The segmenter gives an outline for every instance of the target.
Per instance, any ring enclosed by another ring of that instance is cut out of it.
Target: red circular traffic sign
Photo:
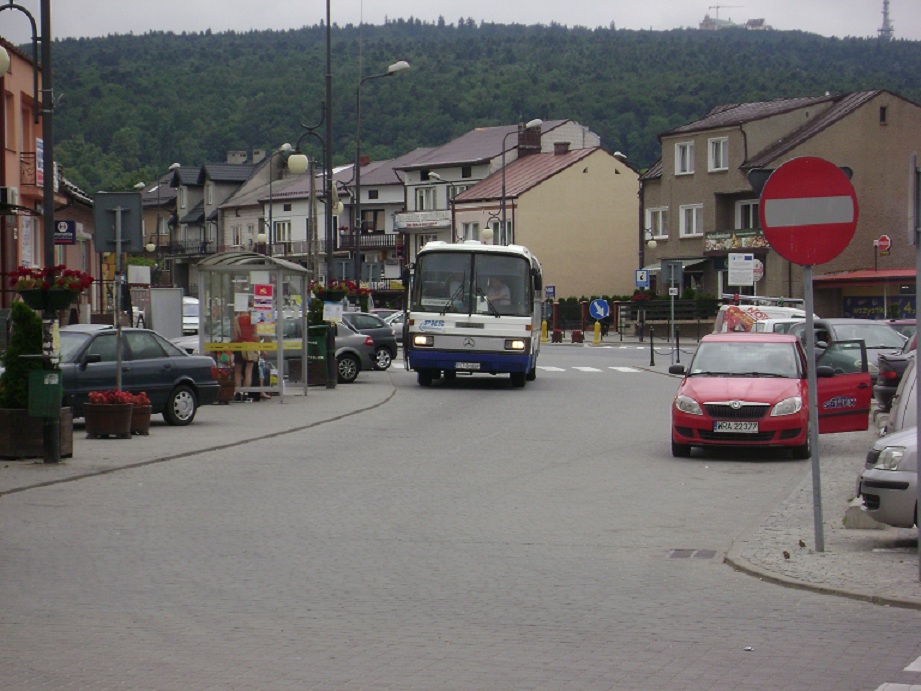
[[[884,234],[879,237],[877,241],[877,247],[880,253],[887,253],[891,249],[892,243],[890,236]]]
[[[766,183],[761,196],[759,214],[764,234],[772,249],[789,261],[802,265],[812,265],[824,263],[838,256],[850,242],[855,232],[858,218],[858,206],[855,192],[847,176],[842,170],[827,160],[815,157],[799,157],[786,162],[771,174]]]

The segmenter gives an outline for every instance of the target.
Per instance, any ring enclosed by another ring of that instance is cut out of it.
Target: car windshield
[[[68,362],[73,361],[76,356],[90,339],[92,334],[81,332],[60,330],[60,340],[61,362]]]
[[[796,350],[792,343],[726,342],[702,342],[699,346],[688,371],[689,376],[761,376],[791,378],[798,378],[802,376]]]

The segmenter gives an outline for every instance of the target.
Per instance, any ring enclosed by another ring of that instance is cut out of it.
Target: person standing
[[[234,352],[234,379],[235,385],[241,388],[251,386],[254,364],[259,360],[259,351],[255,349],[242,349]],[[245,310],[237,313],[233,321],[233,342],[244,344],[257,342],[255,329],[250,312]],[[242,395],[237,396],[242,399]]]

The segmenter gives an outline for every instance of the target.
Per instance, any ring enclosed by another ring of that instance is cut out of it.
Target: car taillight
[[[366,336],[365,345],[368,346],[373,346],[374,344],[373,340],[371,336]]]
[[[893,371],[880,371],[879,374],[881,378],[888,380],[893,380],[898,379],[898,374]]]

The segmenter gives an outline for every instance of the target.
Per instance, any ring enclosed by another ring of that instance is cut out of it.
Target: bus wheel
[[[537,375],[536,370],[536,366],[535,366],[528,370],[526,377],[526,381],[533,381],[535,380]]]
[[[519,388],[524,387],[526,382],[526,373],[520,372],[514,372],[510,374],[511,383],[514,387]]]
[[[419,370],[417,376],[417,380],[419,385],[425,387],[431,386],[431,385],[434,380],[434,372],[431,370]]]

